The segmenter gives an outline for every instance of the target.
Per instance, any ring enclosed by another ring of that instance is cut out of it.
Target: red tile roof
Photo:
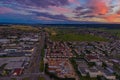
[[[86,58],[89,60],[94,59],[98,59],[98,57],[94,55],[95,56],[91,55],[87,55]]]
[[[24,69],[17,68],[19,69],[15,69],[13,72],[13,75],[17,76],[22,74],[23,70]]]

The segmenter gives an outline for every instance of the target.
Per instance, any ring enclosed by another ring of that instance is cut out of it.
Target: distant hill
[[[47,27],[75,27],[88,28],[103,28],[116,29],[120,29],[120,24],[43,24],[40,26]]]
[[[75,27],[88,28],[103,28],[116,29],[120,29],[120,24],[24,24],[20,23],[22,24],[16,23],[16,25],[29,25],[37,27],[41,26],[39,27]],[[15,25],[15,22],[14,24],[8,23],[4,24],[3,22],[3,24],[1,23],[0,25]]]

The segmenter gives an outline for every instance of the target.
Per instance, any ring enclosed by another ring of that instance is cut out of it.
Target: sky
[[[115,23],[119,24],[120,22],[120,0],[0,0],[0,23],[40,23],[47,24],[52,23],[56,24],[56,23],[60,24],[64,23],[66,24],[81,23]]]

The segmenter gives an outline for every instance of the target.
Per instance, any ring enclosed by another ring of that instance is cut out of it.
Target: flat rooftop
[[[25,61],[29,61],[31,59],[28,57],[8,57],[4,58],[0,58],[0,66],[6,63],[15,62],[20,62],[21,60],[21,62]]]

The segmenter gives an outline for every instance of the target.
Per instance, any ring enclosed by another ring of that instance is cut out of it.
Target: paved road
[[[39,71],[40,67],[40,62],[42,58],[41,59],[41,54],[40,54],[42,50],[43,49],[45,44],[44,45],[45,41],[45,33],[43,32],[41,32],[39,38],[39,42],[36,46],[35,52],[33,56],[33,60],[30,61],[32,61],[30,65],[30,67],[28,71],[30,73],[40,73],[40,69]],[[37,77],[35,76],[31,76],[31,80],[37,80]],[[45,80],[50,80],[48,76],[44,75],[44,77],[47,79]],[[39,76],[39,75],[38,74],[38,76]],[[42,76],[43,76],[43,75],[42,74]]]
[[[47,80],[49,80],[49,77],[42,73],[29,73],[27,74],[26,72],[26,74],[19,76],[13,76],[5,77],[1,77],[0,80],[11,80],[11,78],[16,78],[17,80],[21,80],[26,77],[30,77],[30,80],[38,80],[36,79],[40,76],[43,77]]]
[[[41,53],[40,55],[42,48],[43,50],[44,45],[45,41],[44,43],[45,39],[45,35],[42,31],[39,35],[39,42],[36,46],[33,54],[31,58],[30,66],[29,66],[28,70],[25,71],[26,74],[26,72],[29,73],[39,73],[40,60],[43,59],[41,57]]]

